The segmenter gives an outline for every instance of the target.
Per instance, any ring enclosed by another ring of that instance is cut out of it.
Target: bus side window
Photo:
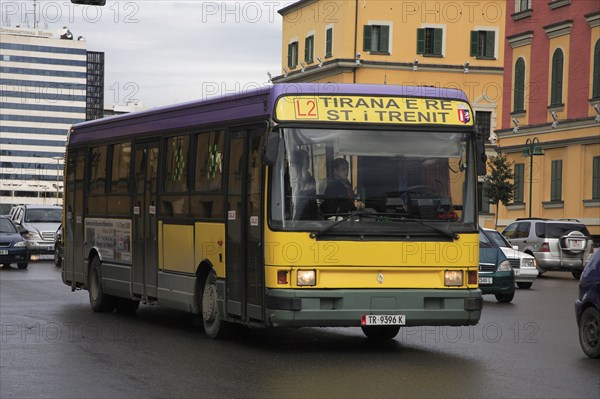
[[[164,190],[166,195],[161,196],[161,216],[189,216],[189,210],[188,180],[189,160],[189,148],[190,136],[188,135],[169,137],[167,140],[164,174]]]
[[[204,132],[197,135],[196,146],[196,159],[193,190],[195,193],[191,198],[191,215],[197,218],[206,219],[223,219],[224,215],[223,176],[224,130],[215,130],[217,131]]]

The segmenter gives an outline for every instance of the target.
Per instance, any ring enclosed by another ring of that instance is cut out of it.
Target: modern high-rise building
[[[72,124],[101,117],[103,112],[104,70],[104,53],[88,52],[83,37],[73,41],[73,35],[67,30],[56,32],[34,29],[10,28],[0,28],[0,204],[4,208],[16,203],[42,204],[62,204],[62,176],[67,132]]]

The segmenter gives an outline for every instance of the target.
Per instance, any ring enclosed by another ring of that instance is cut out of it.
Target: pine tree
[[[489,157],[488,162],[490,173],[483,178],[486,183],[485,192],[491,203],[496,205],[495,226],[497,228],[499,205],[500,201],[504,205],[506,205],[512,201],[514,195],[513,172],[512,167],[514,162],[509,162],[505,154],[498,152],[498,155]]]

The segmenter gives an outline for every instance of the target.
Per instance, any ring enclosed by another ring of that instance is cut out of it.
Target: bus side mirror
[[[276,163],[280,144],[280,138],[278,133],[274,132],[270,132],[268,135],[267,140],[265,151],[264,158],[266,165],[272,165]]]
[[[106,0],[71,0],[71,3],[76,4],[86,5],[97,6],[103,6],[106,4]]]
[[[477,153],[476,157],[477,171],[477,176],[485,176],[487,173],[486,167],[487,161],[487,156],[485,150],[485,146],[484,141],[482,135],[477,134],[476,149]]]

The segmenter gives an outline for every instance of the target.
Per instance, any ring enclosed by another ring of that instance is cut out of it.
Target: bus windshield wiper
[[[342,217],[342,219],[338,220],[331,224],[326,226],[319,230],[315,232],[311,232],[309,235],[310,238],[315,238],[327,232],[336,226],[348,220],[354,216],[363,217],[377,217],[377,215],[368,213],[359,212],[355,212],[350,213],[336,214],[330,216]]]
[[[403,222],[415,222],[422,225],[434,230],[456,241],[459,237],[457,233],[448,231],[437,226],[432,224],[427,223],[420,219],[412,217],[402,216],[394,221]]]

